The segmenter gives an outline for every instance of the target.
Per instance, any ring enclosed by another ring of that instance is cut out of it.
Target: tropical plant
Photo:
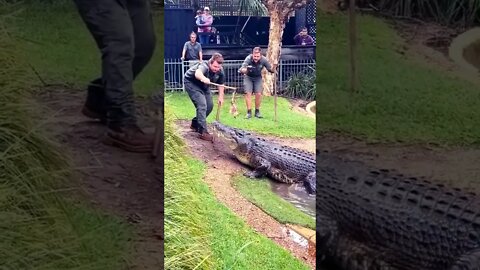
[[[284,97],[296,98],[305,100],[310,101],[315,100],[316,94],[316,82],[315,84],[316,77],[315,70],[310,70],[307,72],[294,74],[287,82],[287,86],[281,93]]]

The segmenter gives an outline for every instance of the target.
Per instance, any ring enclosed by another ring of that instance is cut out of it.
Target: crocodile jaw
[[[239,140],[241,140],[240,136],[237,133],[236,129],[226,126],[216,121],[213,124],[213,130],[215,135],[226,143],[230,149],[235,151],[235,150],[239,148]]]
[[[242,164],[246,165],[251,166],[250,157],[250,155],[249,155],[240,149],[241,148],[237,145],[238,146],[234,149],[233,150],[235,156]]]

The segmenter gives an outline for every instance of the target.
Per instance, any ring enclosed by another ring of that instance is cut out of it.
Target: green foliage
[[[320,15],[317,22],[320,36],[317,48],[317,83],[319,91],[316,108],[320,132],[333,131],[362,137],[369,141],[377,141],[463,145],[479,144],[480,134],[480,107],[478,102],[480,98],[479,86],[457,78],[452,74],[427,63],[416,60],[395,52],[402,49],[403,42],[387,24],[376,18],[369,16],[358,17],[359,33],[359,74],[361,85],[360,93],[354,94],[349,92],[347,84],[348,80],[347,17],[342,15]]]
[[[295,74],[288,80],[286,90],[282,91],[282,95],[290,98],[294,98],[301,99],[309,101],[315,100],[316,94],[316,77],[315,70],[311,69],[310,72],[303,73],[299,73]]]
[[[203,219],[204,210],[201,206],[203,202],[199,199],[196,182],[200,180],[189,168],[185,154],[184,144],[174,129],[172,113],[170,108],[166,105],[165,110],[165,150],[164,171],[165,175],[164,190],[164,196],[165,200],[164,207],[164,224],[165,238],[164,242],[165,262],[165,269],[215,269],[211,257],[211,252],[208,247],[209,241],[207,232],[208,228]]]

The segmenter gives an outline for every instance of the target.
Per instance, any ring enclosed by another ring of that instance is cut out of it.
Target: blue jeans
[[[202,44],[209,44],[210,33],[199,33],[199,37],[201,45]]]

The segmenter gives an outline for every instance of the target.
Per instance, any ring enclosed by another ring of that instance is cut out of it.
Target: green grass
[[[18,43],[27,54],[29,64],[36,70],[44,81],[49,84],[63,84],[77,88],[85,88],[88,82],[101,75],[101,69],[100,54],[93,39],[75,7],[74,2],[70,0],[48,1],[49,2],[27,0],[22,12],[17,15],[16,25],[12,32]],[[154,17],[154,21],[157,40],[157,46],[153,57],[150,62],[135,81],[135,93],[142,96],[149,95],[163,86],[163,29],[162,25],[163,15],[157,11]],[[35,75],[30,78],[39,84],[43,84]]]
[[[256,233],[222,204],[217,201],[214,195],[202,179],[206,169],[205,164],[187,156],[185,152],[184,143],[176,133],[173,127],[173,115],[168,98],[166,106],[165,161],[165,269],[192,269],[197,266],[201,269],[309,269],[282,248],[281,248],[265,237]]]
[[[312,217],[304,213],[287,201],[281,198],[273,192],[272,192],[269,184],[265,178],[263,181],[253,181],[243,176],[239,176],[234,179],[233,185],[245,198],[260,208],[281,223],[286,224],[298,224],[315,230],[315,219]]]
[[[388,25],[379,19],[368,16],[358,16],[359,46],[359,72],[361,84],[360,93],[352,94],[348,91],[348,58],[347,39],[348,35],[347,18],[343,15],[327,15],[320,13],[318,17],[319,41],[317,45],[317,71],[318,95],[317,106],[318,128],[320,132],[338,132],[363,138],[367,141],[447,144],[454,145],[478,145],[480,136],[480,108],[479,104],[480,96],[479,86],[458,79],[434,66],[429,67],[415,59],[410,59],[395,51],[402,48],[403,42]]]
[[[62,150],[45,136],[42,123],[32,119],[40,113],[35,103],[31,101],[28,90],[30,86],[27,59],[16,42],[3,32],[0,35],[0,62],[2,66],[0,74],[0,260],[2,269],[48,270],[65,269],[113,269],[121,269],[125,261],[130,260],[129,253],[130,249],[128,241],[132,236],[131,228],[116,218],[93,211],[84,205],[66,198],[72,196],[67,192],[80,192],[72,189],[72,179],[70,163]],[[4,12],[12,7],[2,7],[0,9],[0,30],[13,30],[5,27]]]
[[[236,105],[240,114],[235,119],[229,112],[231,96],[226,94],[224,104],[221,108],[220,121],[224,124],[256,132],[260,134],[264,134],[275,135],[280,137],[315,138],[315,119],[306,116],[296,112],[292,109],[288,100],[279,97],[277,100],[277,116],[278,122],[274,123],[274,97],[263,97],[261,111],[264,118],[262,119],[253,118],[248,120],[244,118],[246,111],[245,101],[242,95],[236,96]],[[195,115],[195,107],[186,93],[168,93],[165,98],[169,100],[174,114],[179,119],[192,119]],[[214,97],[214,108],[206,122],[211,122],[215,120],[217,107],[217,94]]]
[[[203,204],[198,195],[198,183],[201,181],[196,176],[192,175],[191,170],[188,166],[184,152],[184,143],[174,131],[172,121],[171,111],[168,106],[165,109],[165,129],[164,190],[164,230],[165,234],[164,243],[165,261],[164,265],[166,269],[178,270],[183,269],[216,269],[214,262],[211,257],[211,251],[208,247],[210,242],[208,234],[208,226],[204,220],[203,211],[199,208]]]

